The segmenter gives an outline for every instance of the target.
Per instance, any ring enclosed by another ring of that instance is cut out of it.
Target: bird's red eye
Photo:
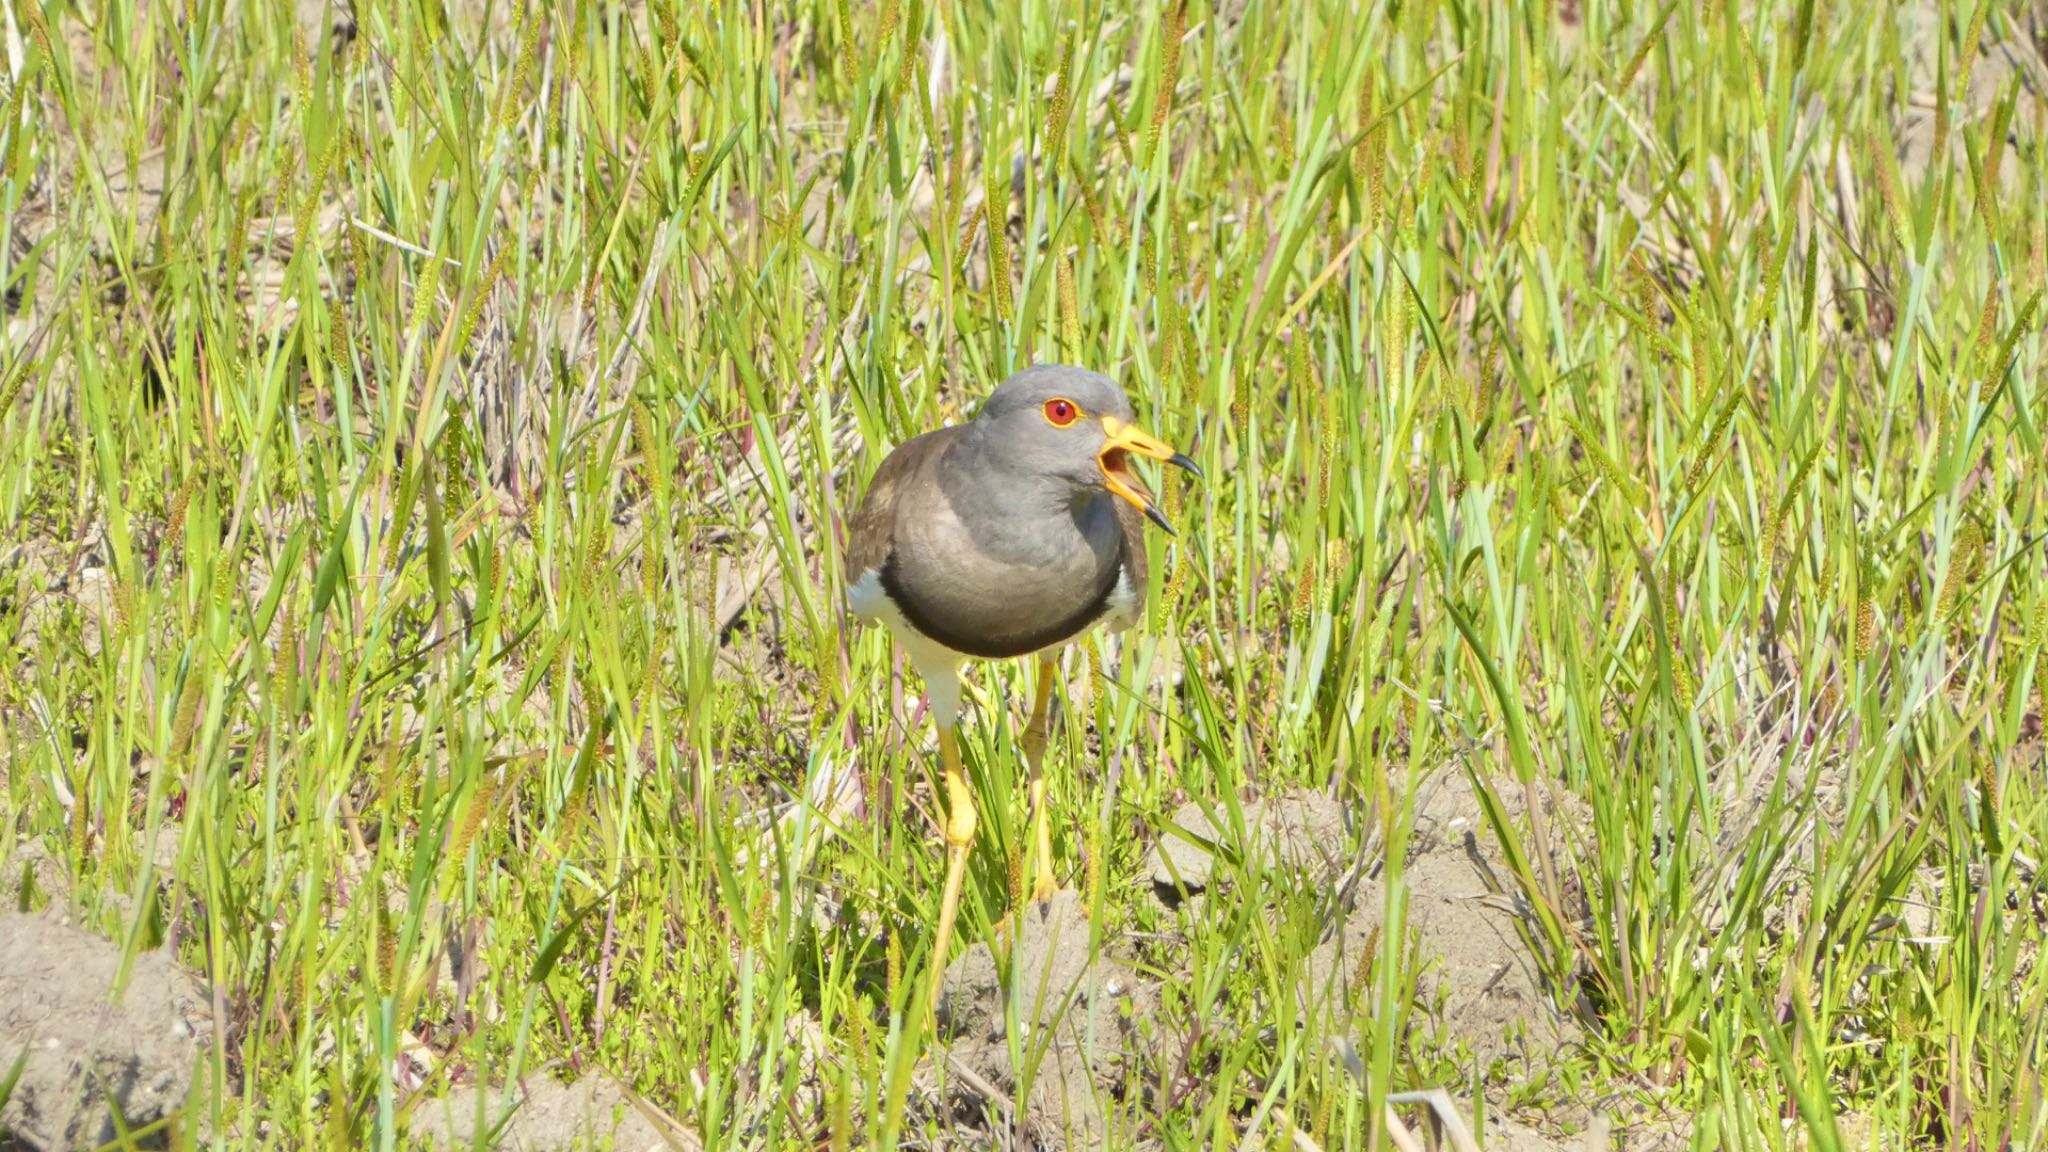
[[[1074,423],[1079,415],[1079,410],[1071,401],[1064,399],[1054,399],[1046,402],[1043,409],[1046,420],[1056,427],[1065,428]]]

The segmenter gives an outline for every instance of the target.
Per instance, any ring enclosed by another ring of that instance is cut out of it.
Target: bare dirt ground
[[[976,943],[949,968],[940,1010],[946,1106],[966,1143],[1022,1140],[1035,1147],[1092,1148],[1131,1141],[1120,1100],[1164,1031],[1156,986],[1119,955],[1119,940],[1091,950],[1088,908],[1079,894],[1065,889],[1048,903],[1028,907],[991,943]],[[31,1061],[4,1119],[23,1148],[59,1148],[113,1137],[100,1084],[110,1086],[130,1124],[148,1123],[181,1104],[210,1024],[198,985],[161,951],[140,954],[128,994],[118,1006],[105,1002],[120,950],[52,913],[0,920],[0,1040],[32,1048]],[[1505,866],[1483,827],[1469,780],[1449,772],[1425,788],[1402,884],[1408,888],[1410,943],[1420,975],[1415,1023],[1427,1044],[1465,1053],[1493,1088],[1527,1081],[1579,1040],[1577,1027],[1546,993],[1517,932],[1515,907],[1497,888]],[[414,1131],[445,1147],[468,1146],[480,1123],[507,1149],[696,1149],[702,1144],[601,1072],[567,1085],[540,1071],[512,1089],[463,1086],[415,1111]],[[1178,901],[1218,880],[1211,854],[1180,832],[1331,884],[1350,856],[1343,808],[1320,794],[1286,794],[1247,803],[1242,843],[1217,829],[1191,804],[1159,831],[1152,858],[1160,897]],[[1368,876],[1310,957],[1298,990],[1304,1007],[1322,1016],[1340,1051],[1370,1003],[1367,957],[1379,947],[1385,888]],[[1575,1136],[1521,1122],[1490,1107],[1489,1149],[1660,1148],[1682,1138],[1662,1117],[1619,1128],[1609,1116],[1578,1116]],[[1007,1035],[1005,1019],[1026,1021],[1017,1036]]]
[[[1463,1044],[1482,1071],[1507,1063],[1519,1070],[1516,1079],[1541,1074],[1546,1059],[1581,1041],[1580,1032],[1567,1013],[1553,1006],[1518,931],[1519,913],[1501,885],[1510,872],[1496,845],[1486,836],[1470,781],[1458,773],[1445,776],[1420,811],[1402,881],[1408,891],[1408,929],[1421,971],[1415,1001],[1422,1008],[1420,1026],[1443,1049]],[[1361,884],[1350,913],[1310,956],[1300,990],[1304,1006],[1344,1021],[1371,1001],[1371,958],[1379,946],[1386,904],[1384,884],[1376,877]]]
[[[1089,910],[1077,892],[1062,889],[1052,900],[1025,908],[1018,917],[1022,925],[1008,947],[1009,982],[1002,980],[993,948],[978,942],[947,970],[940,1011],[941,1031],[952,1040],[948,1062],[961,1111],[970,1115],[983,1103],[1005,1114],[1013,1135],[1025,1137],[1038,1147],[1099,1147],[1111,1137],[1115,1110],[1104,1106],[1121,1085],[1125,1060],[1140,1055],[1156,1004],[1155,990],[1130,967],[1109,957],[1091,955]],[[1024,1058],[1020,1067],[1005,1025],[1005,998],[1015,997],[1025,1032],[1014,1039]]]
[[[1121,941],[1090,952],[1088,910],[1079,894],[1063,890],[1049,903],[1027,907],[1001,961],[987,944],[977,944],[949,968],[941,1011],[956,1118],[971,1125],[987,1114],[996,1119],[991,1139],[1025,1139],[1037,1146],[1088,1148],[1125,1144],[1132,1134],[1116,1129],[1126,1066],[1166,1041],[1156,988],[1117,955]],[[1517,929],[1518,911],[1498,886],[1506,865],[1483,828],[1469,779],[1451,772],[1426,788],[1403,882],[1409,892],[1409,952],[1420,973],[1414,1027],[1426,1047],[1460,1051],[1498,1088],[1528,1082],[1581,1039],[1577,1025],[1551,1002]],[[1326,885],[1338,884],[1355,856],[1341,805],[1321,794],[1290,792],[1245,803],[1241,837],[1217,826],[1196,802],[1183,806],[1161,829],[1147,860],[1157,897],[1194,915],[1222,876],[1213,848]],[[1379,948],[1385,887],[1368,877],[1353,887],[1350,913],[1334,921],[1306,964],[1297,994],[1333,1038],[1334,1056],[1356,1064],[1355,1023],[1371,1012],[1371,957]],[[1536,1128],[1506,1122],[1495,1128],[1488,1147],[1541,1148],[1593,1146],[1555,1142]],[[1006,998],[1013,998],[1029,1033],[1015,1039],[1004,1034]],[[1624,1140],[1621,1147],[1654,1147]]]
[[[111,996],[121,964],[122,948],[71,923],[61,914],[14,914],[0,917],[0,1068],[9,1067],[25,1050],[28,1061],[0,1117],[0,1147],[58,1149],[99,1147],[117,1138],[115,1108],[131,1130],[156,1122],[183,1104],[212,1026],[210,1012],[196,983],[163,951],[139,952],[120,996]],[[162,1136],[143,1145],[164,1146]]]
[[[0,1077],[26,1052],[22,1073],[0,1115],[0,1152],[38,1152],[106,1146],[120,1138],[114,1113],[131,1132],[149,1127],[185,1106],[197,1071],[207,1059],[213,1014],[200,983],[163,949],[137,953],[123,994],[110,996],[121,966],[121,947],[73,923],[62,902],[63,881],[38,864],[36,890],[61,896],[46,912],[0,915]],[[412,1131],[438,1147],[471,1148],[480,1123],[507,1152],[567,1152],[571,1149],[604,1148],[620,1152],[699,1152],[702,1142],[601,1072],[567,1085],[540,1071],[509,1091],[465,1085],[417,1110]],[[17,896],[27,858],[18,855],[6,870],[6,892]],[[135,1140],[143,1148],[169,1147],[169,1135],[160,1129]]]
[[[1249,849],[1261,855],[1263,867],[1334,876],[1343,869],[1345,828],[1342,810],[1333,800],[1318,794],[1300,794],[1250,802],[1242,810]],[[1147,859],[1152,883],[1167,902],[1208,887],[1214,870],[1214,856],[1200,841],[1214,843],[1224,837],[1201,804],[1191,801],[1176,811],[1168,828],[1163,829]]]
[[[592,1073],[569,1085],[543,1075],[530,1076],[522,1087],[510,1091],[473,1086],[458,1088],[414,1118],[414,1134],[426,1130],[437,1147],[456,1149],[475,1147],[477,1132],[492,1133],[502,1119],[504,1125],[495,1146],[508,1152],[563,1152],[578,1148],[606,1148],[618,1152],[696,1152],[703,1147],[697,1139],[636,1099],[627,1089],[600,1073]]]

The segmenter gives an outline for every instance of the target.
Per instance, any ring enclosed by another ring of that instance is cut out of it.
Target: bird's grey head
[[[1080,492],[1104,488],[1104,473],[1098,461],[1108,439],[1102,417],[1107,416],[1121,424],[1132,424],[1135,414],[1130,401],[1116,381],[1087,369],[1058,365],[1027,367],[1008,378],[995,389],[975,416],[975,426],[991,461],[1012,471],[1062,480]]]
[[[1166,523],[1128,466],[1131,454],[1173,463],[1199,475],[1191,460],[1136,425],[1134,408],[1122,388],[1107,376],[1074,366],[1045,365],[1022,369],[997,386],[972,422],[982,460],[1020,486],[1052,485],[1071,500],[1106,491],[1128,500],[1162,526]]]

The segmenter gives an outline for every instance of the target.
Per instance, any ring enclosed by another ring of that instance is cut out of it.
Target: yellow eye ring
[[[1081,414],[1079,407],[1066,398],[1055,398],[1046,402],[1043,407],[1043,413],[1047,422],[1058,428],[1068,428],[1079,419]]]

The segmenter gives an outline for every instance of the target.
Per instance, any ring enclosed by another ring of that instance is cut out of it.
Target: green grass
[[[2042,1146],[2043,651],[2048,642],[2041,95],[2016,88],[1981,116],[1961,100],[1977,43],[2030,44],[2017,7],[1953,0],[1917,44],[1876,4],[1318,3],[1125,8],[1095,4],[516,5],[362,0],[346,52],[320,52],[281,4],[11,1],[25,53],[0,121],[0,216],[36,246],[6,258],[23,303],[0,348],[0,760],[7,898],[36,857],[35,906],[59,890],[130,950],[172,944],[225,1009],[190,1108],[229,1147],[397,1147],[420,1096],[389,1074],[402,1046],[430,1050],[434,1079],[606,1068],[720,1148],[944,1138],[916,1006],[942,873],[929,738],[887,638],[842,614],[841,523],[889,446],[971,409],[1015,367],[1055,359],[1108,371],[1210,480],[1162,486],[1180,536],[1154,535],[1146,620],[1115,661],[1076,654],[1077,698],[1051,750],[1060,874],[1088,894],[1102,938],[1163,982],[1159,1050],[1134,1065],[1120,1116],[1173,1148],[1259,1142],[1374,1147],[1385,1093],[1440,1084],[1482,1121],[1690,1114],[1695,1147],[1837,1148],[1856,1130],[1887,1146]],[[1184,798],[1222,807],[1298,785],[1332,790],[1396,884],[1420,783],[1444,773],[1477,781],[1527,949],[1586,1037],[1533,1082],[1461,1062],[1402,1010],[1420,962],[1389,935],[1348,1070],[1287,990],[1322,926],[1322,891],[1238,864],[1192,917],[1153,905],[1140,858]],[[1016,889],[1026,668],[981,666],[966,747],[984,799],[960,936],[987,940]],[[1955,98],[1927,172],[1894,160],[1912,88]],[[1570,792],[1583,819],[1528,821],[1527,789]],[[866,814],[804,807],[845,778]],[[444,980],[443,956],[468,946],[476,965]]]

